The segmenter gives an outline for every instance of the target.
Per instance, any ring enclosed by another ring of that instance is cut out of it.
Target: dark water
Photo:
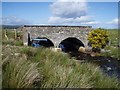
[[[100,64],[100,67],[103,71],[105,73],[109,76],[113,76],[113,75],[117,76],[118,79],[120,79],[120,68],[117,62],[112,60],[107,60],[109,61],[103,62],[104,63]]]
[[[98,56],[92,57],[88,54],[78,53],[76,52],[72,53],[74,52],[70,53],[69,53],[71,57],[76,57],[77,60],[82,60],[86,62],[91,62],[97,64],[99,67],[100,65],[100,67],[104,73],[108,75],[108,76],[112,76],[115,75],[120,81],[120,60],[119,62],[117,58],[115,58],[102,56]]]

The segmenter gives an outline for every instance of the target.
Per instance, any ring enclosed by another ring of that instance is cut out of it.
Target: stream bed
[[[89,54],[74,52],[70,53],[69,53],[71,57],[75,57],[77,60],[81,60],[85,62],[90,62],[96,64],[102,69],[103,73],[108,74],[106,75],[111,76],[115,75],[120,81],[120,61],[116,58],[104,56],[95,56],[93,57]]]

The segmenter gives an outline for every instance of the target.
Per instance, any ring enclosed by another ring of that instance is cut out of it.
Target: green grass
[[[20,52],[21,48],[13,46],[3,46],[2,59],[2,85],[3,88],[32,88],[34,83],[40,76],[38,72],[37,67],[38,63],[32,63],[32,62],[25,59]]]
[[[5,45],[12,45],[19,46],[23,46],[23,42],[22,39],[18,40],[19,39],[15,39],[15,31],[12,29],[7,29],[6,32],[8,39],[8,41],[5,37],[5,29],[3,29],[1,34],[2,38],[2,44]],[[22,32],[18,32],[17,30],[17,35],[20,36],[22,36]]]
[[[119,39],[120,37],[117,29],[109,29],[111,30],[107,30],[109,37],[109,39],[111,43],[110,47],[111,46],[118,46]]]
[[[40,75],[39,74],[37,70],[37,63],[32,63],[28,61],[24,60],[16,59],[17,60],[12,59],[14,60],[5,61],[5,63],[3,60],[3,80],[2,85],[3,83],[3,88],[32,88],[33,86],[33,84],[37,78],[39,78]]]
[[[11,45],[14,46],[12,45],[19,46],[23,46],[23,42],[20,40],[2,40],[2,44],[5,45]]]
[[[2,29],[2,39],[4,40],[5,39],[6,41],[5,34],[5,30],[8,38],[9,39],[14,39],[15,37],[15,33],[14,29]],[[16,34],[20,36],[22,36],[23,32],[22,34],[22,31],[17,31]]]
[[[107,50],[111,50],[108,52],[101,53],[101,55],[106,56],[110,56],[116,58],[118,58],[120,61],[120,51],[119,53],[120,47],[118,47],[119,41],[119,39],[120,37],[117,29],[106,29],[108,33],[110,44],[109,44],[103,49]]]
[[[116,58],[120,60],[120,54],[119,50],[120,52],[120,47],[108,46],[107,47],[106,45],[105,50],[108,50],[108,52],[102,52],[101,55],[104,56],[110,56]],[[110,51],[109,52],[109,50],[110,50]]]
[[[3,47],[3,57],[2,55],[3,61],[3,87],[7,87],[12,88],[12,87],[16,88],[21,87],[27,88],[30,87],[36,88],[34,87],[43,88],[50,88],[54,87],[69,88],[120,88],[120,84],[118,80],[114,77],[109,77],[103,74],[99,67],[91,63],[84,63],[82,64],[74,59],[69,59],[69,56],[63,53],[58,52],[54,52],[49,49],[39,48],[28,47],[4,46]],[[20,53],[19,55],[15,55],[15,53]]]

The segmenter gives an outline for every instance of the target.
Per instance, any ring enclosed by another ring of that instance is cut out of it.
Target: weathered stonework
[[[28,41],[28,34],[29,32],[32,40],[32,38],[41,37],[45,37],[49,39],[53,42],[56,47],[58,46],[61,41],[69,37],[75,37],[83,42],[83,43],[86,47],[88,42],[87,40],[87,36],[88,34],[92,29],[92,27],[90,26],[23,26],[22,28],[24,35],[23,34],[23,39],[24,45],[27,45]]]

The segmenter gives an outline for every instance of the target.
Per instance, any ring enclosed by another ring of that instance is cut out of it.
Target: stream
[[[104,73],[108,75],[108,76],[112,76],[115,75],[120,81],[120,61],[116,58],[109,57],[105,56],[98,56],[92,57],[91,55],[83,53],[73,52],[71,53],[69,53],[71,57],[75,57],[77,60],[81,60],[85,62],[89,62],[97,64],[99,67],[100,65],[100,67],[103,72]]]

